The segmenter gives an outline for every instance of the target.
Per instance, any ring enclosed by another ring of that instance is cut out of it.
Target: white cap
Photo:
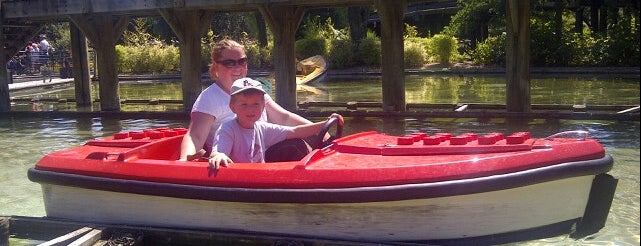
[[[230,95],[234,95],[243,91],[249,90],[252,89],[257,90],[263,93],[266,93],[262,87],[262,84],[259,82],[250,78],[242,78],[234,81],[231,87],[230,94]]]

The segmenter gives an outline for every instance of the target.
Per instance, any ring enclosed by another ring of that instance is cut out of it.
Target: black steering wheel
[[[331,117],[323,126],[319,133],[313,141],[311,147],[314,149],[319,149],[324,147],[330,143],[335,139],[342,137],[343,128],[343,124],[340,124],[340,123],[339,119],[335,117]],[[336,125],[336,131],[335,135],[330,137],[327,141],[323,141],[324,136],[328,133],[330,129],[333,125]]]

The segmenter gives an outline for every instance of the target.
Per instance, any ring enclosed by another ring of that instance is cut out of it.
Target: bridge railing
[[[71,52],[66,50],[47,52],[43,51],[39,52],[30,52],[22,50],[8,61],[7,68],[12,76],[51,76],[55,74],[62,78],[68,78],[73,77],[71,66],[72,66],[71,56]]]

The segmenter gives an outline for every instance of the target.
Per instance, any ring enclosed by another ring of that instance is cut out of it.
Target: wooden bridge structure
[[[307,9],[346,6],[374,6],[380,18],[382,61],[382,98],[381,111],[386,112],[401,112],[406,110],[404,73],[403,18],[408,5],[417,3],[438,2],[443,0],[228,0],[222,1],[189,0],[0,0],[0,41],[4,46],[0,54],[0,63],[4,64],[41,30],[43,25],[50,22],[70,22],[72,60],[77,106],[91,106],[91,100],[87,39],[91,42],[97,55],[97,68],[100,72],[99,83],[100,111],[120,111],[120,100],[118,92],[118,78],[115,53],[115,45],[132,17],[160,15],[169,25],[180,41],[181,71],[184,109],[189,110],[202,89],[201,76],[201,38],[209,26],[214,12],[259,11],[266,21],[274,37],[274,66],[276,83],[275,100],[286,109],[293,110],[297,108],[295,76],[296,72],[294,47],[296,31]],[[506,69],[507,85],[506,110],[512,112],[527,112],[531,110],[530,101],[529,34],[530,0],[507,0],[507,62]],[[0,69],[0,112],[11,111],[6,69]]]

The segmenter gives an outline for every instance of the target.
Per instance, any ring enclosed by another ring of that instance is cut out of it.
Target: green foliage
[[[118,63],[118,70],[122,73],[132,73],[136,74],[147,73],[158,73],[175,72],[179,70],[180,66],[180,57],[178,47],[173,46],[157,45],[131,46],[116,45],[116,59]]]
[[[594,47],[598,50],[594,51],[599,54],[597,61],[600,64],[610,66],[618,66],[622,65],[635,66],[639,66],[640,43],[639,36],[639,25],[633,24],[634,22],[630,16],[622,16],[616,24],[609,26],[607,33],[596,36],[596,44]]]
[[[268,45],[258,50],[260,50],[260,54],[262,65],[261,67],[266,68],[273,68],[274,64],[273,63],[273,43],[268,43]]]
[[[573,55],[571,57],[568,64],[579,66],[584,66],[588,65],[595,64],[597,59],[595,56],[594,47],[596,47],[596,39],[592,37],[592,35],[588,32],[584,33],[571,33],[566,41],[567,42],[567,46],[572,48]]]
[[[574,33],[572,23],[564,23],[561,33],[558,33],[553,23],[548,21],[544,14],[541,18],[535,17],[531,19],[531,64],[535,66],[622,66],[620,65],[630,66],[639,65],[639,40],[638,27],[633,24],[633,17],[630,15],[621,15],[617,18],[617,22],[609,25],[606,33],[592,33],[588,28],[581,33]]]
[[[307,58],[316,55],[321,55],[325,56],[327,53],[326,45],[326,41],[323,37],[317,36],[316,37],[312,37],[300,39],[295,42],[295,48],[296,54],[303,58]]]
[[[475,63],[486,65],[490,65],[495,64],[504,65],[506,60],[505,54],[506,48],[505,49],[506,38],[506,34],[501,34],[503,35],[489,37],[485,40],[477,45],[475,49],[471,51],[471,55],[472,59]]]
[[[133,24],[132,30],[125,30],[122,36],[122,39],[125,45],[130,46],[140,46],[158,42],[158,39],[148,32],[147,31],[147,20],[144,18],[136,18],[129,24]]]
[[[340,39],[331,41],[330,45],[329,60],[330,65],[334,68],[344,68],[350,66],[354,63],[354,51],[356,47],[351,40],[343,40]]]
[[[559,66],[568,65],[572,55],[572,49],[571,49],[565,45],[569,42],[566,39],[568,35],[560,34],[555,32],[553,23],[548,21],[542,21],[535,18],[530,19],[531,53],[531,64],[535,66],[550,66],[548,65]]]
[[[427,59],[427,54],[425,50],[424,45],[418,42],[405,41],[404,44],[404,63],[406,68],[420,68],[426,63]]]
[[[257,34],[256,21],[254,17],[253,12],[219,12],[215,14],[215,15],[210,26],[213,31],[217,37],[228,38],[233,39],[239,41],[244,39],[248,37],[249,33]],[[255,36],[251,37],[255,39]]]
[[[367,66],[381,66],[381,42],[379,37],[377,37],[375,33],[371,31],[368,31],[365,38],[361,40],[357,48],[355,60]]]
[[[416,26],[412,26],[406,23],[404,23],[405,27],[404,32],[404,36],[403,34],[404,39],[413,38],[418,37],[418,30]]]
[[[315,55],[333,56],[330,53],[333,48],[332,45],[342,45],[342,43],[332,44],[333,41],[338,40],[350,40],[349,35],[349,31],[346,29],[339,30],[335,29],[331,18],[327,18],[324,23],[321,23],[319,15],[308,19],[302,26],[303,38],[296,41],[295,46],[296,53],[303,58],[311,57]],[[335,57],[339,60],[342,60],[342,58]],[[343,55],[334,54],[338,56],[345,56]],[[353,48],[350,52],[351,54],[354,50]],[[336,49],[342,49],[342,47]]]
[[[457,4],[461,7],[451,19],[449,25],[445,27],[443,33],[455,37],[461,40],[471,40],[473,45],[478,41],[482,41],[483,36],[494,36],[498,35],[505,30],[505,4],[504,0],[459,0]],[[487,34],[482,32],[487,29]]]
[[[439,64],[449,64],[452,59],[456,59],[458,53],[457,48],[457,42],[456,38],[443,34],[437,34],[430,38],[428,44],[428,54],[435,57]]]
[[[115,46],[116,56],[116,60],[118,71],[124,71],[125,69],[126,63],[128,59],[128,51],[126,47],[122,45],[117,45]]]
[[[45,25],[42,32],[43,33],[53,49],[59,51],[65,50],[70,51],[71,47],[70,43],[70,39],[69,22],[61,22],[59,23],[53,23]]]
[[[348,30],[348,24],[347,7],[342,7],[340,8],[319,8],[311,9],[307,10],[305,15],[303,18],[301,27],[297,30],[296,39],[306,38],[317,34],[324,37],[329,40],[334,40],[327,36],[324,32],[328,32],[332,31],[327,28],[329,23],[328,23],[323,27],[321,20],[330,20],[331,28],[340,30],[343,29]]]
[[[267,45],[269,46],[263,47],[259,46],[258,42],[247,41],[244,44],[246,52],[249,62],[249,68],[269,68],[273,66],[272,64],[273,56],[272,54],[273,46],[272,44]]]

